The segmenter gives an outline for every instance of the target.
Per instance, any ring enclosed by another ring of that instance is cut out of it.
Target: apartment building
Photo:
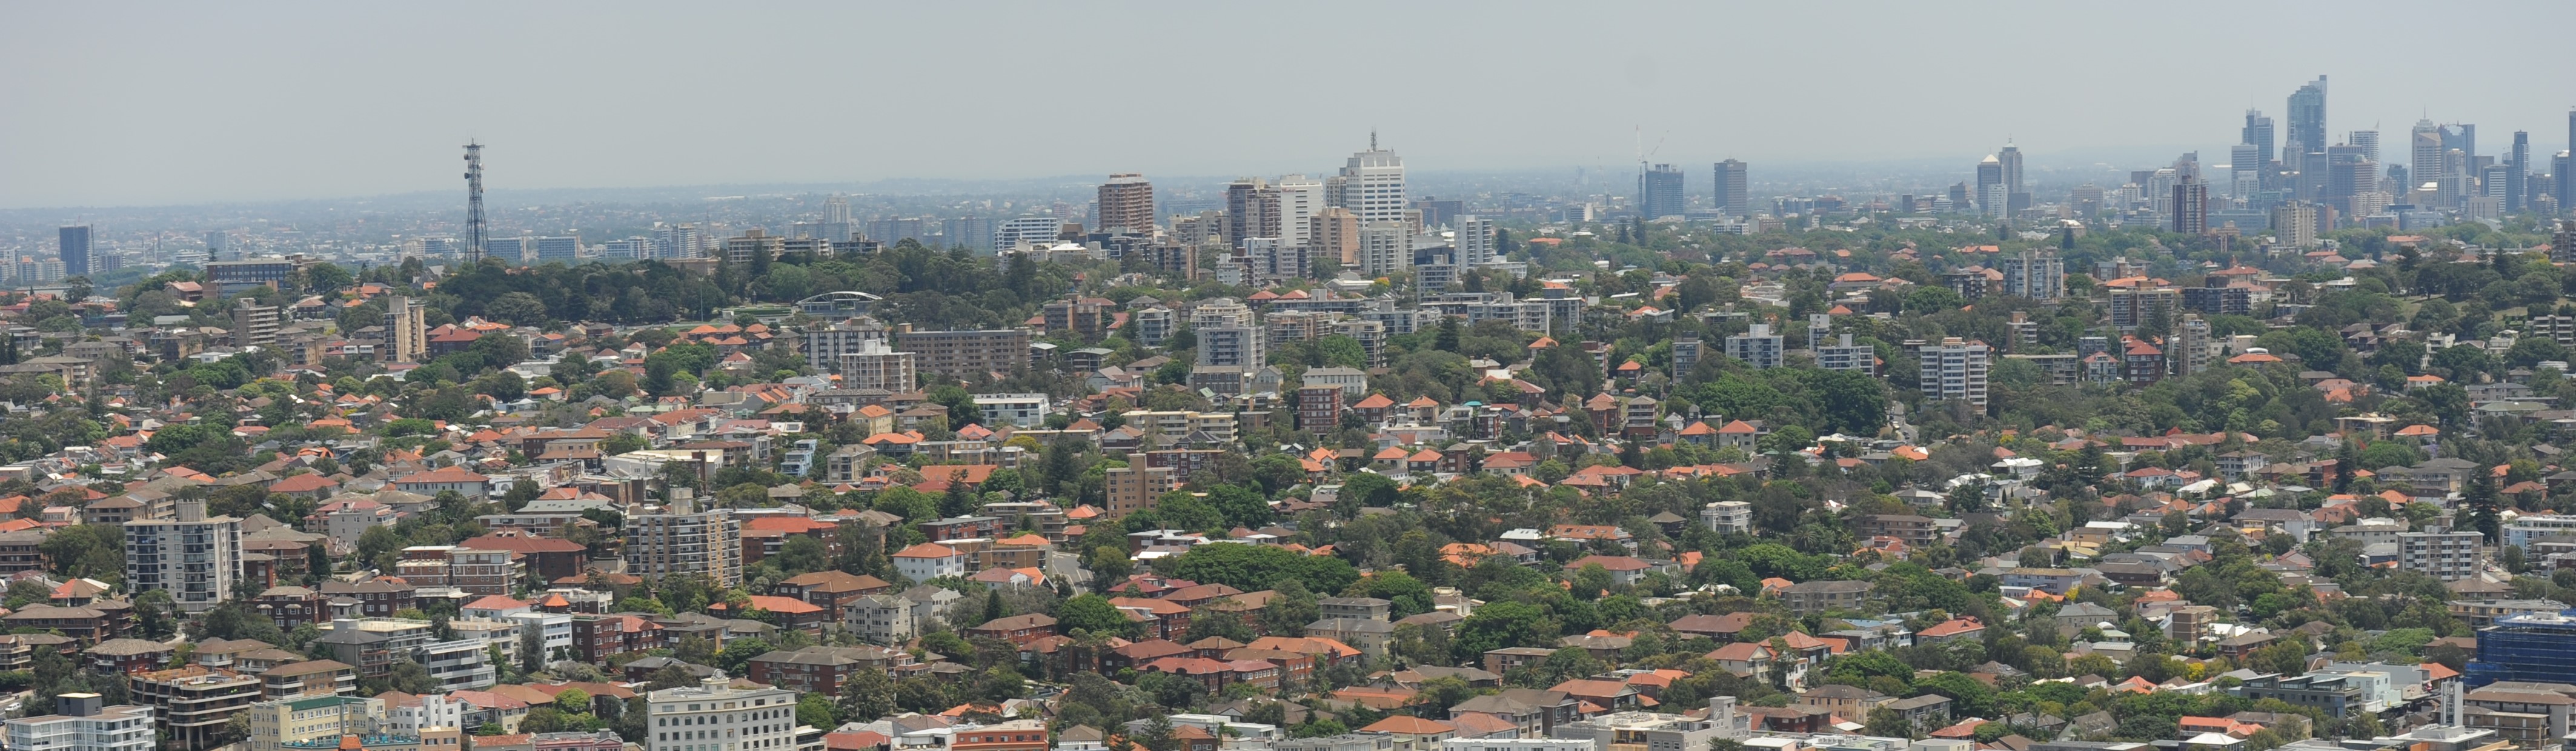
[[[628,516],[623,550],[628,573],[651,578],[673,575],[700,575],[724,587],[737,586],[742,580],[741,535],[739,521],[727,510],[692,512],[687,501],[674,501],[666,513]]]
[[[126,559],[125,582],[132,593],[167,589],[180,612],[193,614],[211,610],[230,594],[242,573],[241,519],[229,516],[206,517],[203,501],[179,501],[175,520],[132,520],[123,525]]]
[[[913,354],[914,364],[919,372],[948,376],[965,376],[989,373],[1009,373],[1026,367],[1031,361],[1031,333],[1027,328],[957,331],[910,331],[908,325],[898,326],[893,338],[896,348]]]

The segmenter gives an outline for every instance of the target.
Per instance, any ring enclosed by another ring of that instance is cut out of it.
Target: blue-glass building
[[[2493,626],[2480,630],[2477,639],[2478,657],[2466,666],[2464,677],[2469,687],[2477,687],[2500,681],[2576,683],[2576,608],[2555,614],[2531,613],[2499,619]]]

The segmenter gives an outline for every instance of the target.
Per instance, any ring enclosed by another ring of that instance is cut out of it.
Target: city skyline
[[[521,188],[624,188],[691,185],[860,182],[909,178],[984,180],[1094,174],[1275,174],[1323,172],[1368,129],[1421,170],[1630,169],[1638,129],[1668,134],[1653,161],[1699,166],[1734,157],[1760,166],[1975,158],[2008,141],[2023,145],[2034,169],[2095,153],[2226,152],[2249,108],[2293,126],[2284,96],[2323,73],[2333,81],[2324,131],[2330,141],[2356,129],[2394,132],[2420,117],[2532,133],[2536,163],[2565,146],[2557,126],[2576,75],[2551,66],[2494,66],[2467,77],[2319,41],[2375,32],[2373,14],[2249,7],[2230,26],[2301,24],[2318,32],[2242,53],[2175,57],[2158,70],[2195,86],[2151,90],[2117,84],[2130,64],[2117,50],[2155,48],[2172,20],[2114,8],[2033,14],[2040,6],[2004,6],[1982,15],[1893,8],[1864,19],[1823,18],[1797,9],[1655,8],[1674,25],[1816,24],[1833,32],[1824,44],[1748,34],[1734,54],[1754,60],[1801,45],[1808,76],[1707,77],[1681,50],[1584,37],[1550,39],[1544,54],[1515,54],[1512,42],[1541,32],[1507,7],[1413,6],[1383,9],[1381,22],[1398,28],[1449,25],[1463,32],[1365,64],[1328,55],[1310,40],[1330,37],[1332,12],[1270,24],[1236,24],[1237,35],[1165,34],[1163,44],[1099,47],[1049,63],[1065,82],[1150,59],[1214,56],[1220,46],[1278,49],[1325,92],[1375,66],[1419,71],[1442,87],[1356,87],[1317,114],[1266,118],[1182,110],[1146,129],[1085,113],[1109,103],[1088,84],[1066,83],[1054,102],[1011,117],[964,114],[1027,76],[1017,59],[967,59],[956,45],[970,24],[999,50],[1015,41],[1117,26],[1169,32],[1230,20],[1221,9],[1127,16],[1042,8],[984,19],[945,9],[817,8],[687,19],[650,7],[609,19],[578,5],[437,15],[392,9],[197,14],[185,8],[124,29],[129,43],[102,47],[65,32],[105,23],[86,8],[38,8],[0,35],[16,75],[0,77],[0,95],[26,104],[0,123],[0,171],[28,177],[0,188],[0,207],[124,206],[344,197],[449,189],[454,146],[471,137],[495,144],[493,183]],[[715,49],[775,32],[782,15],[803,24],[926,30],[884,37],[866,64],[791,47],[755,62],[601,54],[604,46],[638,38],[696,39]],[[2012,75],[1995,96],[1962,96],[1936,76],[1917,84],[1884,73],[1944,56],[1952,32],[2011,40]],[[2564,6],[2490,6],[2502,50],[2537,45],[2576,14]],[[743,138],[727,112],[744,105],[775,109],[760,138]],[[211,60],[189,51],[201,34],[239,41]],[[1184,91],[1215,72],[1174,66],[1170,86]],[[262,82],[283,96],[234,96],[241,82]],[[1571,102],[1533,93],[1590,89],[1604,95]],[[565,25],[596,27],[568,38],[530,38]]]

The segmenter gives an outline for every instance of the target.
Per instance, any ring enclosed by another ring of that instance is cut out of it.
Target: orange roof
[[[1354,409],[1383,409],[1395,406],[1393,400],[1380,393],[1374,393],[1354,405]]]
[[[962,555],[954,549],[934,543],[921,543],[906,548],[896,553],[891,557],[918,558],[947,558]]]

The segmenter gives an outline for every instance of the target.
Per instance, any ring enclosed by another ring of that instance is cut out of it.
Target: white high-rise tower
[[[1404,222],[1407,203],[1404,165],[1395,152],[1379,149],[1372,133],[1370,149],[1352,155],[1340,173],[1340,205],[1355,213],[1363,226],[1377,222]]]

